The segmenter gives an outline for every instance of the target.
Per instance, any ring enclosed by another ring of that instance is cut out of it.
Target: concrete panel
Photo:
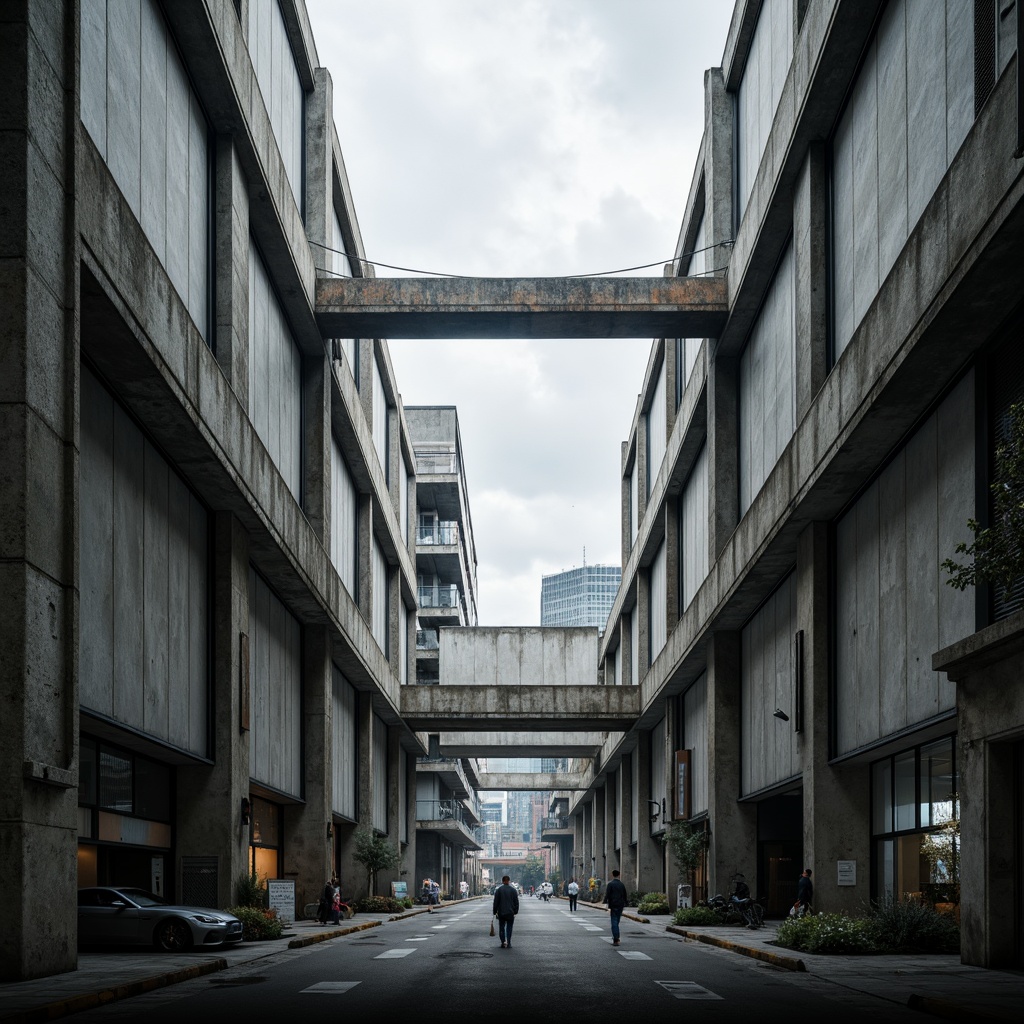
[[[946,147],[947,165],[952,161],[974,122],[974,12],[971,5],[955,0],[946,0],[946,115],[947,143]]]
[[[631,727],[640,710],[640,690],[635,687],[614,687],[569,685],[557,688],[541,685],[505,686],[495,685],[455,686],[443,685],[435,686],[411,686],[402,688],[400,696],[401,716],[413,731],[437,732],[439,728],[467,730],[475,732],[493,730],[499,723],[512,719],[528,730],[546,731],[567,728],[574,730],[621,730]]]
[[[690,337],[716,337],[727,316],[725,280],[712,278],[660,278],[511,278],[507,279],[391,278],[318,279],[316,283],[316,317],[323,337],[457,338]]]
[[[133,213],[138,217],[140,212],[140,172],[141,74],[139,42],[141,27],[141,5],[135,0],[108,0],[107,11],[107,163]]]
[[[166,36],[159,12],[150,3],[143,3],[141,9],[141,165],[141,185],[140,221],[146,235],[159,257],[163,260],[166,247],[166,181],[168,164],[167,143],[167,85],[166,80],[167,46]],[[173,165],[179,164],[179,154],[173,154]]]
[[[144,675],[140,682],[144,691],[143,726],[148,734],[166,737],[168,732],[169,654],[167,645],[169,620],[168,589],[168,470],[166,464],[150,443],[146,441],[144,450],[143,581],[145,599],[143,613],[143,649]]]
[[[856,227],[854,245],[854,322],[860,322],[878,291],[879,279],[878,256],[878,199],[879,185],[878,162],[878,102],[875,89],[866,87],[857,91],[853,98],[848,116],[852,118],[853,200],[853,214]],[[866,82],[875,83],[877,75],[876,50],[873,45],[868,51],[861,73]]]
[[[207,127],[196,97],[190,94],[189,144],[187,162],[189,206],[188,217],[188,275],[186,304],[199,333],[205,338],[209,336],[208,283],[208,258],[209,204]]]
[[[144,601],[143,569],[144,563],[143,520],[144,441],[137,428],[122,409],[114,405],[114,522],[113,574],[115,635],[114,639],[113,714],[118,721],[138,729],[144,728],[142,681],[145,675],[143,652],[144,627],[143,623]]]
[[[81,4],[80,33],[80,117],[100,153],[105,159],[107,122],[106,111],[107,97],[106,93],[107,51],[106,24],[106,4],[94,1]]]
[[[907,17],[907,66],[914,69],[907,82],[908,158],[908,220],[911,225],[915,224],[932,196],[948,165],[946,138],[946,76],[945,3],[914,3],[904,0]]]
[[[441,630],[439,638],[439,672],[442,685],[579,685],[595,685],[597,680],[598,633],[594,627],[449,627]]]
[[[858,693],[857,686],[862,667],[858,665],[856,640],[857,616],[856,548],[857,540],[855,514],[848,514],[839,521],[836,528],[836,625],[835,629],[836,671],[835,717],[837,732],[837,748],[839,752],[849,751],[857,746]]]
[[[198,638],[193,635],[189,612],[193,605],[190,600],[191,526],[191,497],[186,485],[172,472],[168,477],[167,528],[167,599],[168,613],[165,635],[168,667],[167,736],[170,742],[182,748],[190,748],[190,700],[192,689],[190,646]],[[197,738],[200,752],[205,752],[205,736],[199,734]]]
[[[854,643],[858,670],[856,683],[858,691],[856,722],[857,745],[868,743],[879,735],[880,672],[879,653],[879,592],[880,586],[878,485],[874,484],[857,504],[854,513],[856,537],[856,558],[854,570],[856,581],[856,625]],[[883,567],[881,571],[890,572],[899,567]]]
[[[212,753],[208,748],[211,676],[209,664],[209,579],[208,552],[211,546],[209,518],[205,508],[194,495],[190,495],[189,506],[189,613],[189,748],[208,756]],[[218,704],[218,714],[223,715],[224,709]],[[237,644],[237,636],[232,635],[231,641]]]
[[[577,773],[536,773],[524,772],[502,773],[484,773],[477,774],[478,785],[474,787],[477,792],[492,791],[518,791],[523,792],[569,790],[586,790],[591,780],[589,775]]]
[[[907,534],[904,510],[906,506],[905,453],[900,453],[883,472],[877,484],[878,503],[879,553],[878,646],[877,659],[879,678],[879,712],[882,722],[906,721],[907,630],[906,615],[907,573]]]
[[[907,147],[906,92],[907,88],[905,20],[900,5],[891,3],[883,11],[875,41],[878,103],[878,132],[877,147],[879,192],[878,231],[879,280],[883,280],[893,265],[907,238]]]
[[[188,79],[172,48],[168,56],[166,68],[167,109],[166,116],[168,171],[166,179],[166,250],[161,254],[167,274],[182,300],[187,302],[189,287],[189,227],[190,209],[189,186],[190,104]]]

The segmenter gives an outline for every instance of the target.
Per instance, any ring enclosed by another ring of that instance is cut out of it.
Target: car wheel
[[[169,952],[183,952],[189,950],[192,945],[192,936],[191,931],[185,923],[179,920],[173,919],[159,923],[154,933],[154,943],[158,949]]]

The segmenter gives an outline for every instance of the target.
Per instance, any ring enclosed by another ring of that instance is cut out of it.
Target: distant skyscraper
[[[621,568],[617,566],[601,565],[585,565],[576,568],[542,577],[541,604],[541,626],[596,626],[603,632],[621,581]]]

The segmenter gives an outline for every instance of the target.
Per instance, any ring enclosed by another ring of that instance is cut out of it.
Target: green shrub
[[[652,914],[657,915],[670,913],[670,909],[667,894],[656,892],[651,892],[642,896],[640,901],[637,906],[638,912],[642,914]]]
[[[280,938],[283,933],[283,922],[279,919],[276,910],[249,906],[237,906],[227,911],[241,920],[243,927],[243,941],[256,941]]]
[[[960,951],[960,937],[959,926],[951,915],[938,912],[930,905],[887,897],[871,906],[868,920],[873,928],[876,945],[889,951],[903,953],[927,952],[956,953]]]
[[[787,918],[778,927],[775,943],[785,947],[810,953],[836,954],[875,953],[880,951],[876,939],[876,931],[871,920],[864,918],[850,918],[844,914],[833,913],[804,916],[800,918]]]
[[[237,878],[235,888],[236,903],[241,907],[262,908],[265,904],[265,891],[263,883],[255,871],[254,871],[250,873],[244,873]]]
[[[678,908],[673,915],[673,924],[680,925],[710,925],[718,923],[720,917],[708,906],[695,906],[687,908]]]
[[[387,896],[368,896],[357,901],[354,908],[357,912],[378,914],[383,913],[401,913],[405,908],[400,900]]]
[[[404,909],[411,909],[415,906],[413,899],[407,896],[408,897],[404,897],[399,901]]]
[[[627,904],[629,906],[638,906],[644,899],[645,895],[646,894],[638,890],[634,890],[629,893]]]

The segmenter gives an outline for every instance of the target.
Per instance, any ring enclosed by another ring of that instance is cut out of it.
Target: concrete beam
[[[535,730],[604,730],[627,731],[635,722],[641,709],[639,687],[570,686],[434,685],[430,686],[406,686],[401,688],[401,716],[410,729],[429,732],[469,730],[474,732],[498,729],[509,720]]]
[[[539,773],[523,772],[506,772],[502,773],[479,773],[477,791],[548,791],[579,790],[587,788],[588,780],[578,773],[546,772]]]
[[[342,278],[317,280],[315,315],[323,337],[406,338],[584,338],[717,337],[728,317],[727,288],[725,278],[626,278]]]
[[[443,732],[438,733],[441,756],[461,758],[500,757],[597,757],[608,737],[606,732],[483,732],[479,733]],[[426,737],[422,736],[423,747],[427,746]]]

